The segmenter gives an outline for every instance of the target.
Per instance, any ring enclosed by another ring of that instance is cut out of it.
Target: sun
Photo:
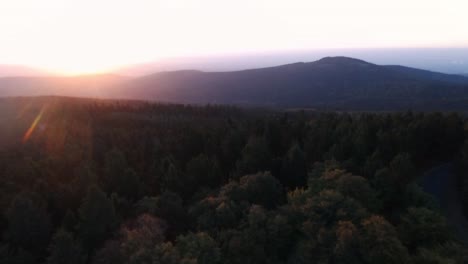
[[[132,65],[143,63],[150,61],[157,61],[163,58],[158,51],[164,51],[162,48],[156,49],[148,55],[143,53],[139,53],[123,49],[119,49],[116,47],[108,48],[97,45],[96,47],[85,47],[79,45],[73,46],[69,45],[66,47],[59,47],[53,52],[48,52],[41,56],[31,56],[29,60],[34,60],[33,67],[43,70],[54,75],[69,76],[99,74],[111,73],[119,69]]]
[[[115,46],[108,48],[104,46],[88,47],[82,47],[78,46],[70,46],[66,48],[59,48],[54,52],[47,52],[44,56],[30,57],[30,59],[35,61],[34,65],[28,64],[56,75],[70,76],[96,74],[100,74],[111,73],[117,70],[133,65],[159,61],[171,56],[170,47],[160,45],[149,52],[145,52],[145,50],[120,48]]]

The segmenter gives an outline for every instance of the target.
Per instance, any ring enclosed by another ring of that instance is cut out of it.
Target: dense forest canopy
[[[464,117],[454,113],[352,113],[250,110],[226,106],[196,106],[126,101],[111,101],[45,97],[0,99],[0,213],[0,263],[74,263],[78,264],[163,263],[465,263],[468,255],[462,243],[457,240],[439,209],[436,201],[417,184],[424,170],[437,164],[454,160],[461,176],[468,171],[467,123]],[[468,180],[460,176],[462,198],[468,206]]]

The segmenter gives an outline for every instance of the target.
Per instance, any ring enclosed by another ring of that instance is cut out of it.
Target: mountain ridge
[[[456,75],[449,75],[400,66],[383,66],[348,57],[326,57],[314,62],[285,64],[279,66],[228,72],[185,72],[179,75],[167,75],[156,74],[132,79],[129,86],[121,90],[125,97],[131,97],[135,99],[150,98],[157,98],[161,100],[194,103],[249,104],[258,105],[297,106],[314,105],[332,102],[336,105],[342,100],[370,98],[391,99],[421,96],[421,93],[433,100],[444,94],[434,86],[448,86],[449,93],[455,91],[460,95],[461,86],[468,85],[468,78]],[[468,92],[462,91],[465,97]]]
[[[194,104],[226,104],[283,107],[314,107],[340,109],[388,110],[401,109],[421,109],[439,105],[451,110],[451,105],[455,104],[454,110],[464,109],[462,101],[468,98],[468,78],[460,75],[451,75],[396,65],[379,65],[353,58],[341,57],[327,57],[311,62],[300,62],[270,67],[232,71],[209,72],[194,70],[187,70],[160,72],[134,78],[88,78],[79,85],[72,79],[49,86],[44,79],[38,79],[37,84],[30,82],[26,90],[21,83],[9,84],[9,89],[5,89],[5,79],[0,79],[0,96],[5,96],[5,90],[9,91],[8,96],[23,95],[59,95],[106,98],[133,99]]]

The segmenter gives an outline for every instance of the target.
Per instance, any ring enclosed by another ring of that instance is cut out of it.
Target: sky
[[[211,56],[296,51],[320,49],[413,48],[468,48],[468,1],[462,0],[301,0],[96,0],[0,0],[0,64],[17,64],[35,67],[62,74],[79,74],[109,71],[125,65],[160,60],[171,57]]]

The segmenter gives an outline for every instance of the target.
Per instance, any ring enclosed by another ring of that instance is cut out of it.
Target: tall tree
[[[51,231],[51,224],[49,216],[43,205],[37,203],[37,198],[30,194],[24,193],[20,193],[14,198],[6,212],[6,216],[8,223],[8,228],[6,231],[6,238],[13,246],[35,252],[43,250],[48,243]]]
[[[50,255],[47,259],[47,264],[85,264],[86,258],[82,251],[81,247],[78,242],[75,241],[72,234],[64,230],[59,230],[54,236],[51,244],[49,249],[50,251]]]
[[[78,229],[79,231],[79,236],[85,248],[89,251],[95,249],[110,236],[116,225],[116,216],[114,206],[111,200],[107,197],[105,193],[97,187],[93,186],[89,190],[87,195],[84,199],[79,209],[79,216],[80,220]]]
[[[237,165],[237,171],[239,176],[255,173],[261,171],[265,171],[270,169],[271,159],[272,159],[268,143],[264,137],[251,137],[246,145],[242,151],[242,156]]]
[[[362,221],[362,232],[360,244],[361,253],[364,259],[368,263],[381,263],[385,264],[402,263],[409,263],[409,256],[407,250],[398,238],[395,228],[381,216],[372,216]]]
[[[307,171],[306,158],[305,154],[297,143],[294,143],[288,151],[286,155],[283,159],[282,166],[280,181],[287,187],[293,188],[298,187],[305,186],[307,179]]]
[[[182,258],[189,259],[195,259],[197,264],[214,264],[221,263],[221,257],[220,250],[215,240],[205,233],[190,233],[183,236],[179,236],[177,239],[176,247],[178,251]]]

